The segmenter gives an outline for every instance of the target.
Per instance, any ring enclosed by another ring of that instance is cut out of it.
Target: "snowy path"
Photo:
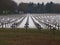
[[[36,27],[32,19],[31,20],[31,16],[29,16],[29,26],[28,24],[29,28],[36,28]],[[18,27],[19,28],[24,28],[25,25],[28,17],[27,15],[26,17]]]
[[[39,26],[40,24],[42,28],[45,29],[46,29],[46,26],[41,24],[41,23],[37,21],[39,20],[36,20],[32,15],[32,17],[37,24],[38,22]]]
[[[26,21],[28,17],[27,15],[26,17],[18,27],[19,28],[24,28]]]
[[[31,16],[29,16],[29,28],[36,28],[36,27],[32,19],[31,20]]]

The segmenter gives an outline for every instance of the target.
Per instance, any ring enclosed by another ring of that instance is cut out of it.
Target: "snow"
[[[16,23],[20,22],[24,17],[22,17],[22,18],[17,20]]]
[[[35,22],[37,22],[39,25],[41,25],[42,28],[45,29],[48,27],[44,24],[42,22],[52,25],[54,27],[56,26],[54,25],[56,23],[60,25],[60,15],[57,14],[57,15],[54,15],[52,14],[52,15],[48,15],[47,13],[46,15],[42,15],[40,14],[38,15],[37,14],[35,15],[35,14],[23,14],[23,16],[20,16],[20,15],[18,16],[13,15],[13,16],[0,16],[0,25],[1,25],[1,22],[3,22],[3,23],[8,23],[9,21],[10,23],[6,25],[6,28],[11,28],[11,26],[13,23],[17,23],[20,22],[25,17],[25,19],[22,21],[22,23],[18,25],[18,27],[17,28],[24,28],[24,27],[27,21],[27,19],[29,15],[29,25],[28,26],[29,26],[29,28],[37,28],[34,23],[32,19],[33,18]],[[5,28],[5,24],[3,26]],[[2,28],[2,26],[0,26],[0,28]],[[33,17],[31,18],[31,17]],[[38,19],[36,20],[36,19]],[[42,21],[40,22],[40,21]],[[57,28],[57,26],[56,27]],[[26,17],[25,16],[26,16]],[[35,18],[36,18],[36,19]]]
[[[29,16],[29,28],[36,28],[36,27],[32,19],[31,20],[31,16]]]
[[[25,24],[27,20],[28,16],[26,16],[26,17],[23,21],[18,27],[19,28],[24,28]]]
[[[29,28],[36,28],[35,24],[34,23],[31,18],[31,16],[29,16],[29,26],[28,24]],[[26,17],[23,21],[18,27],[19,28],[24,28],[25,25],[28,17],[27,15]]]
[[[11,27],[13,23],[17,23],[21,21],[23,18],[24,17],[21,18],[16,21],[15,20],[17,19],[13,19],[11,20],[15,22],[12,22],[6,25],[6,27],[5,26],[4,24],[3,26],[4,28],[11,28]]]
[[[44,29],[48,28],[47,27],[39,22],[38,23],[38,19],[37,21],[34,17],[32,17],[35,21],[37,23],[40,25],[42,25],[40,26]]]
[[[9,28],[8,26],[9,29],[11,27],[13,23],[17,23],[21,21],[24,17],[21,18],[16,21],[9,24],[8,23]]]

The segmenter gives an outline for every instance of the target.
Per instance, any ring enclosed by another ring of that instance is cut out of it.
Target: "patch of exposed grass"
[[[59,44],[60,45],[59,41],[60,43],[60,31],[59,30],[55,30],[55,32],[49,30],[43,29],[45,30],[32,29],[26,29],[28,30],[24,29],[14,28],[15,29],[8,28],[2,29],[1,27],[0,32],[0,45],[49,45],[47,44],[54,45],[58,45]]]

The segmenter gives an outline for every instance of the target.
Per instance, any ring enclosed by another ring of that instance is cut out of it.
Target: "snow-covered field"
[[[38,28],[36,27],[46,29],[50,26],[52,27],[56,27],[58,30],[58,26],[60,29],[60,14],[24,14],[20,15],[10,15],[4,16],[0,16],[0,28],[25,28],[25,26],[28,26],[28,28]]]

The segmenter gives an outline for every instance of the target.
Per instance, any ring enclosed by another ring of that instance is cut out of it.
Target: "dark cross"
[[[36,24],[37,28],[40,29],[41,29],[41,27],[37,22]]]
[[[26,23],[25,25],[26,31],[29,26],[28,25],[30,24]]]
[[[1,21],[2,29],[4,24],[3,22],[2,22]]]
[[[27,21],[25,25],[26,31],[27,29],[29,26],[28,27],[29,23],[29,17],[28,15]]]
[[[59,31],[59,27],[60,27],[58,23],[58,29]]]
[[[6,27],[6,25],[9,23],[4,23],[5,25],[5,29]]]
[[[50,30],[50,32],[53,26],[49,25],[50,29],[49,27]]]
[[[13,28],[16,28],[17,24],[18,23],[14,23],[14,25],[13,23],[11,27]]]

